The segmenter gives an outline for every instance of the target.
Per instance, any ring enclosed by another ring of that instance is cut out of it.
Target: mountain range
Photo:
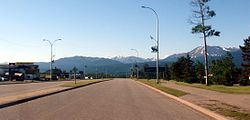
[[[235,65],[239,67],[241,65],[242,61],[242,56],[241,58],[242,53],[240,49],[238,48],[228,48],[217,46],[207,46],[208,56],[208,60],[211,61],[216,59],[220,59],[226,56],[228,51],[230,53],[231,53],[233,57],[233,61],[235,64]],[[188,56],[190,56],[192,60],[196,61],[197,60],[203,63],[204,61],[204,47],[202,46],[200,46],[188,52],[184,53],[175,54],[171,55],[161,61],[172,62],[176,61],[179,57],[190,55]]]
[[[93,73],[97,72],[100,73],[100,72],[104,73],[106,72],[114,74],[122,74],[128,71],[129,67],[128,65],[115,60],[105,58],[91,57],[78,56],[74,56],[72,57],[67,57],[56,60],[55,61],[53,64],[53,67],[55,67],[59,68],[63,70],[69,71],[73,69],[73,67],[77,67],[79,71],[84,71],[85,68],[86,73]],[[38,65],[39,65],[40,70],[43,72],[49,69],[49,63],[47,62],[37,62],[39,63],[34,63]]]
[[[133,64],[137,63],[141,66],[146,63],[152,66],[156,64],[153,58],[146,58],[148,59],[133,56],[123,57],[124,56],[119,56],[111,58],[88,57],[80,56],[74,56],[72,57],[67,57],[56,60],[53,64],[53,66],[59,68],[63,70],[70,71],[75,65],[79,70],[83,71],[85,69],[86,73],[96,73],[94,72],[102,73],[117,74],[119,75],[124,74],[122,75],[129,73],[130,69],[133,65]],[[230,52],[234,58],[233,60],[235,64],[239,67],[242,62],[241,54],[242,54],[241,50],[238,48],[226,48],[218,46],[208,46],[208,57],[209,61],[211,61],[215,59],[220,59],[224,57],[227,53],[228,52]],[[198,60],[202,62],[204,61],[204,47],[200,46],[188,52],[175,54],[169,56],[164,59],[160,60],[160,65],[162,65],[166,63],[170,63],[176,61],[179,57],[190,55],[191,59],[195,61]],[[49,68],[49,63],[47,62],[38,62],[37,64],[42,72],[48,70]]]

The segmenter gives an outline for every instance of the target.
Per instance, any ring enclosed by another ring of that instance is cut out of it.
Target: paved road
[[[137,83],[135,81],[123,79],[116,79],[114,80],[105,82],[61,93],[45,97],[25,103],[1,109],[0,110],[0,119],[5,119],[36,120],[185,120],[202,120],[211,119],[204,115],[193,110],[181,104]]]
[[[12,84],[4,85],[0,85],[0,98],[9,96],[18,95],[25,93],[27,93],[40,90],[51,88],[57,86],[59,86],[67,82],[71,82],[69,81],[60,81],[58,82],[47,82],[35,83],[19,84]]]

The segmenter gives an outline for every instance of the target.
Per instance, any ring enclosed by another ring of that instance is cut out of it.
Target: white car
[[[1,82],[2,81],[6,81],[8,79],[4,77],[0,77]]]

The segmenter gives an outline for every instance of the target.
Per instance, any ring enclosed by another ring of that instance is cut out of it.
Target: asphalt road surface
[[[51,88],[58,86],[59,86],[68,82],[71,82],[69,81],[54,81],[56,82],[52,81],[54,82],[46,82],[34,83],[18,84],[14,84],[0,85],[0,98],[2,97],[18,95],[25,93],[41,90]]]
[[[57,94],[45,97],[10,107],[0,109],[0,119],[3,120],[69,120],[205,120],[210,118],[194,110],[152,90],[135,82],[135,81],[127,79],[114,79],[116,80],[109,81],[88,86]]]

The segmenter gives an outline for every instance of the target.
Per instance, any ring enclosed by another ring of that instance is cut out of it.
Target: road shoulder
[[[190,107],[191,108],[200,112],[211,117],[212,118],[219,120],[227,120],[227,118],[207,109],[201,107],[192,103],[182,99],[166,93],[162,91],[148,85],[140,82],[136,81],[137,83],[145,86],[157,92],[166,96],[179,102],[185,105]]]

